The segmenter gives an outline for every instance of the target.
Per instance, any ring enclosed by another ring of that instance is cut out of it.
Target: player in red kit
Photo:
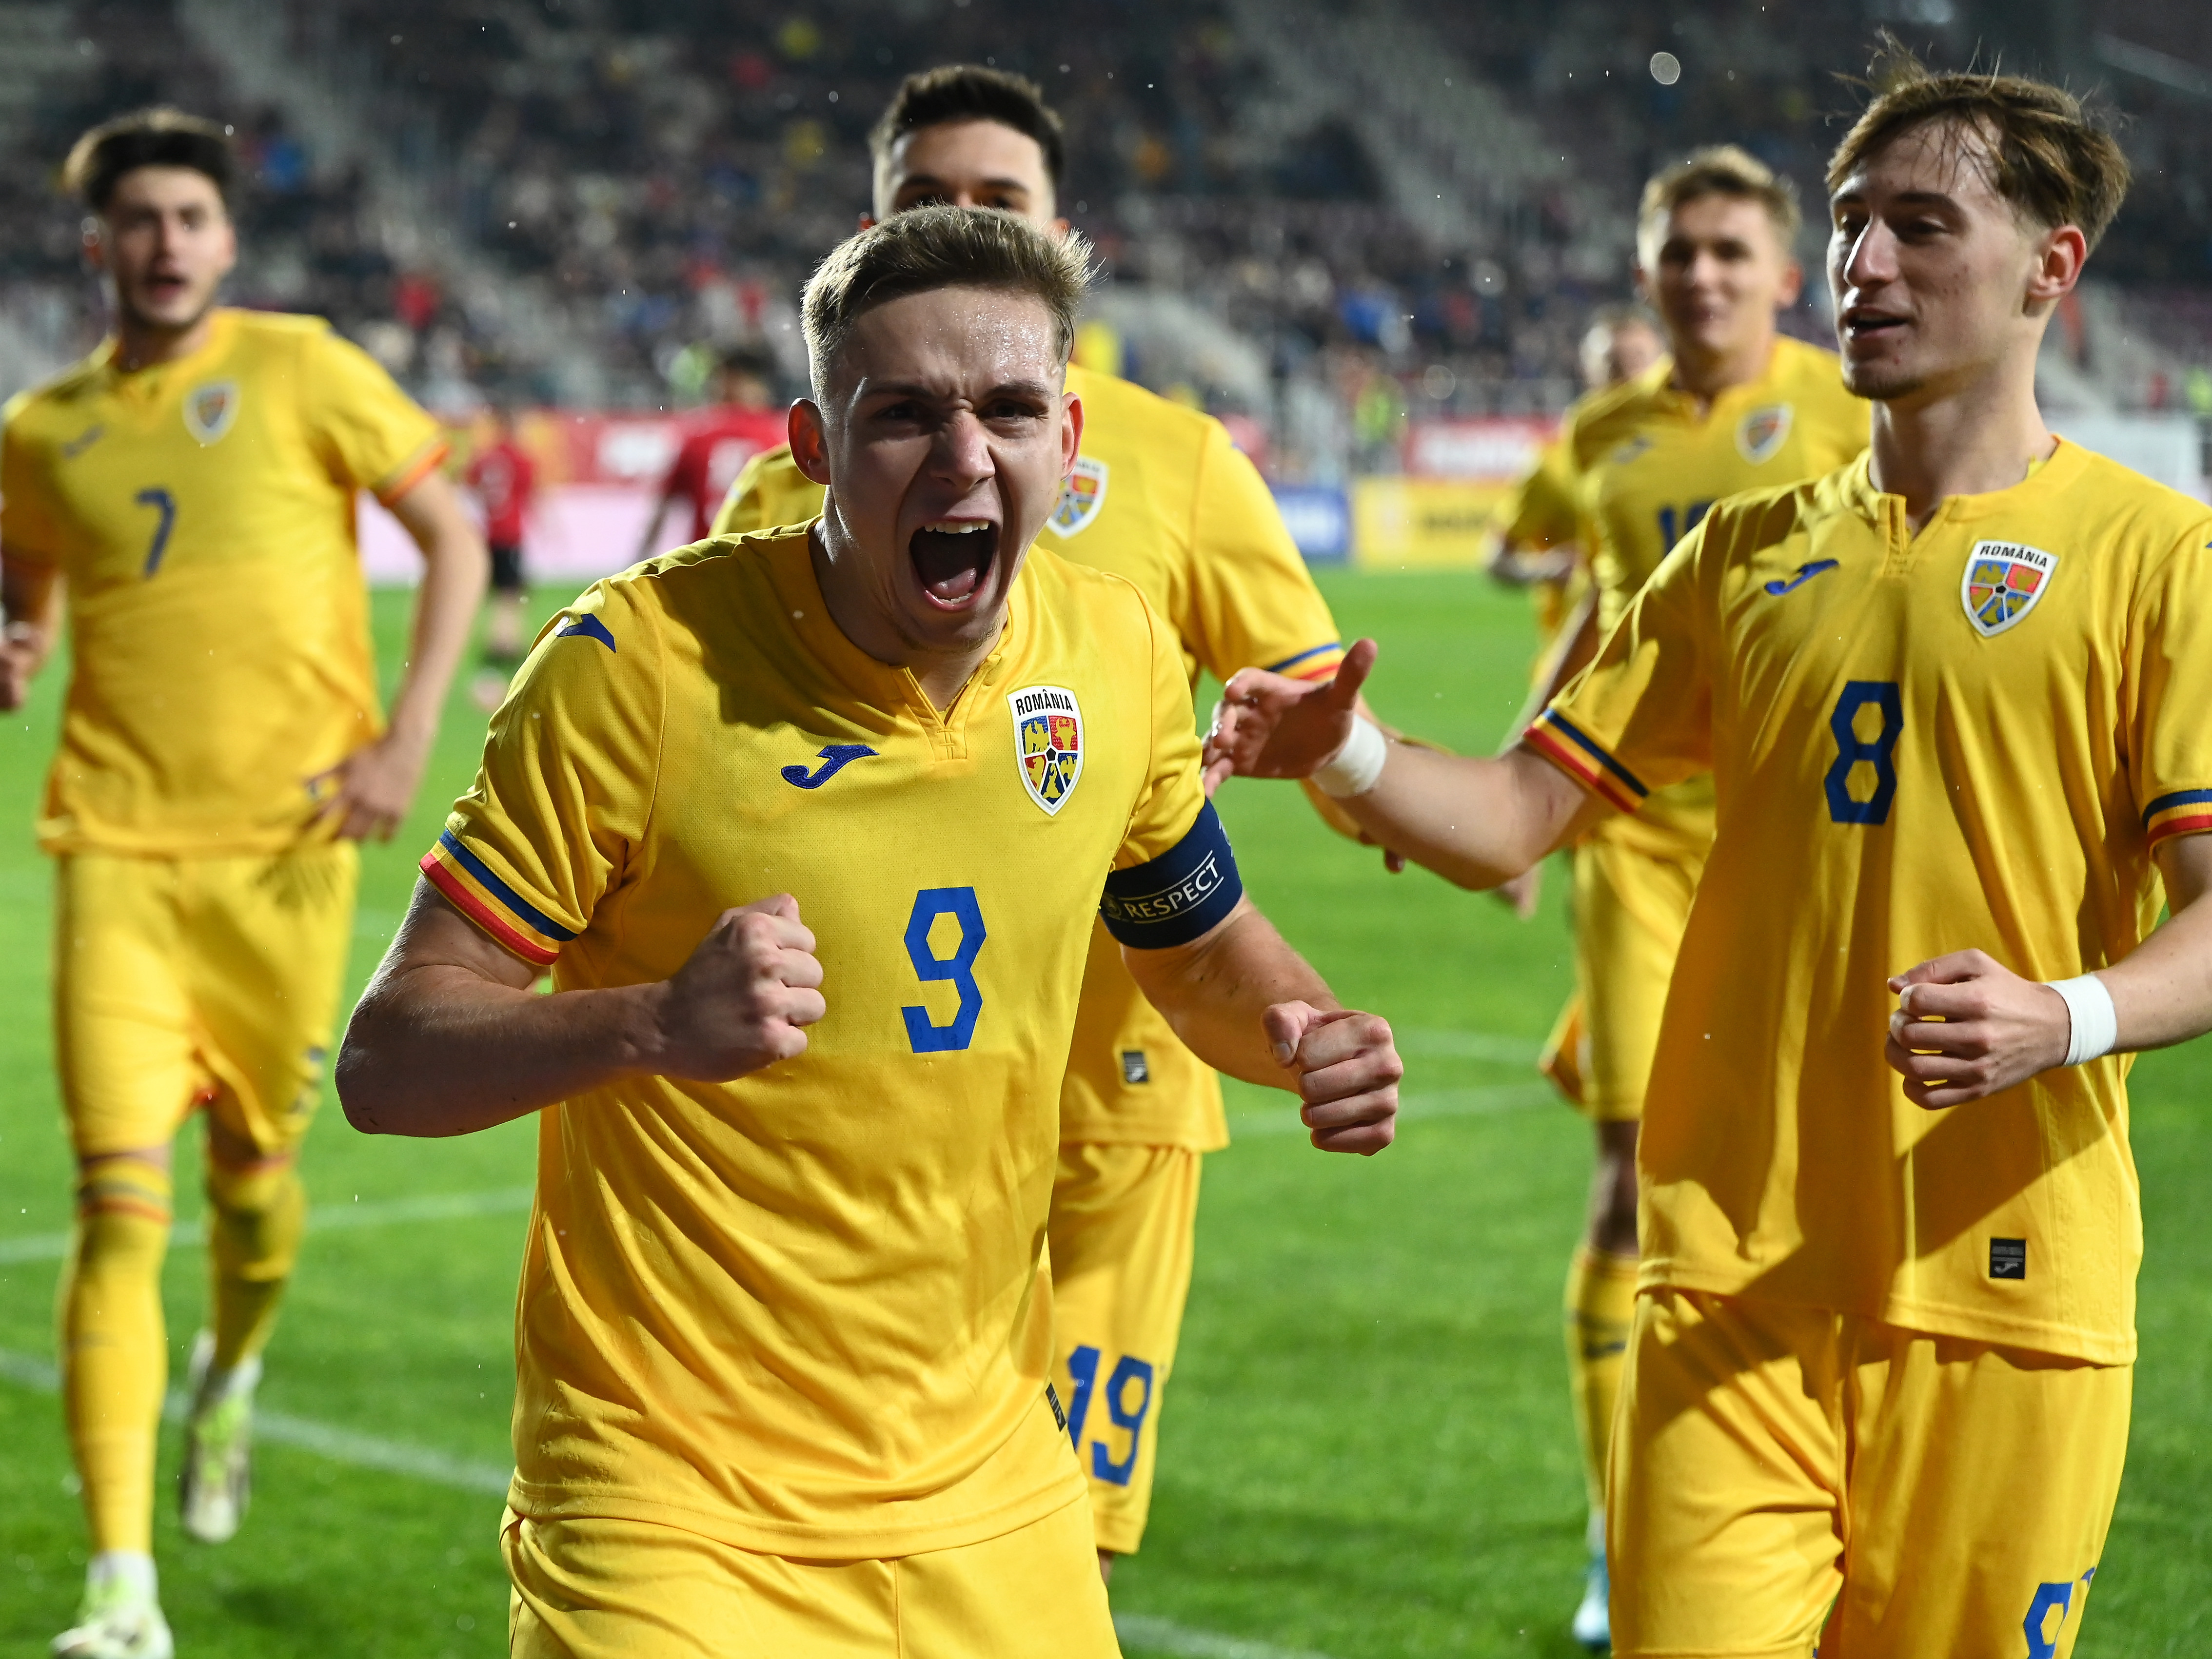
[[[754,454],[780,446],[787,440],[787,412],[772,396],[775,366],[767,352],[755,348],[739,348],[723,354],[714,374],[714,403],[695,419],[663,483],[641,540],[637,556],[645,559],[664,547],[659,529],[672,503],[680,500],[689,506],[691,521],[684,539],[697,542],[712,534],[712,520],[731,484]]]
[[[490,411],[495,426],[494,440],[477,451],[466,471],[465,481],[480,503],[491,563],[491,589],[479,671],[472,688],[477,701],[486,708],[495,708],[504,696],[508,679],[520,662],[524,644],[522,543],[526,520],[532,506],[536,487],[536,463],[517,440],[512,409],[495,405]]]

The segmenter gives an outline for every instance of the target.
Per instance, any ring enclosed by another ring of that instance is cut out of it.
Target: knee
[[[206,1189],[211,1213],[211,1246],[221,1267],[249,1278],[278,1279],[288,1275],[295,1262],[304,1224],[305,1196],[294,1159],[289,1157],[233,1166],[211,1158],[206,1170]]]

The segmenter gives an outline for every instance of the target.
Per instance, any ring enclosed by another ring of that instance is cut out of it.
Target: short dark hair
[[[971,120],[994,121],[1025,135],[1038,144],[1055,192],[1061,187],[1066,167],[1062,121],[1045,101],[1041,86],[1024,76],[975,64],[951,64],[907,76],[869,135],[869,147],[874,164],[879,170],[888,160],[892,148],[904,136],[921,129]]]
[[[1054,318],[1059,359],[1064,365],[1073,348],[1076,316],[1091,282],[1090,245],[1077,233],[1054,239],[1019,216],[996,210],[934,205],[900,212],[853,236],[827,256],[807,283],[802,297],[802,325],[815,391],[826,391],[829,367],[859,318],[876,306],[907,296],[950,288],[970,288],[1025,294],[1041,301]]]
[[[166,106],[155,106],[115,118],[88,130],[72,147],[61,173],[64,187],[80,195],[93,212],[104,214],[119,179],[129,172],[145,166],[181,167],[198,171],[211,180],[228,209],[233,201],[239,172],[229,127]]]
[[[751,344],[740,344],[724,348],[716,358],[715,371],[719,373],[747,377],[773,386],[777,376],[777,362],[772,353],[763,346]]]
[[[2057,86],[2020,76],[1972,71],[1935,73],[1886,31],[1873,69],[1875,95],[1838,145],[1827,167],[1826,185],[1832,195],[1872,155],[1909,130],[1931,124],[1982,138],[1987,148],[1983,169],[1992,189],[2023,217],[2047,229],[2075,225],[2093,249],[2116,215],[2130,185],[2130,167],[2118,142],[2073,94]]]

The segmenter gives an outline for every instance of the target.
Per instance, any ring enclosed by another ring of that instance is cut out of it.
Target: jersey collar
[[[102,343],[95,355],[106,390],[152,403],[200,374],[230,351],[238,332],[240,315],[234,307],[222,306],[215,309],[208,337],[200,348],[183,357],[127,371],[119,362],[119,336],[112,334]]]
[[[2020,482],[2002,490],[1947,497],[1919,533],[1924,535],[1941,525],[1971,524],[2000,515],[2033,511],[2040,505],[2053,504],[2077,482],[2087,462],[2087,451],[2060,436],[2053,453]],[[1893,512],[1902,523],[1903,499],[1879,491],[1871,481],[1871,448],[1861,454],[1846,474],[1843,493],[1854,512],[1879,528]]]

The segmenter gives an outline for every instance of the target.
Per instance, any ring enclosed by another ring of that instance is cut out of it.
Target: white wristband
[[[1387,760],[1388,742],[1379,728],[1370,721],[1355,714],[1352,732],[1340,749],[1311,774],[1312,782],[1326,795],[1339,799],[1362,795],[1375,787]]]
[[[2117,1041],[2117,1012],[2108,988],[2093,973],[2048,984],[2067,1003],[2070,1018],[2069,1047],[2063,1063],[2072,1067],[2111,1053]]]

